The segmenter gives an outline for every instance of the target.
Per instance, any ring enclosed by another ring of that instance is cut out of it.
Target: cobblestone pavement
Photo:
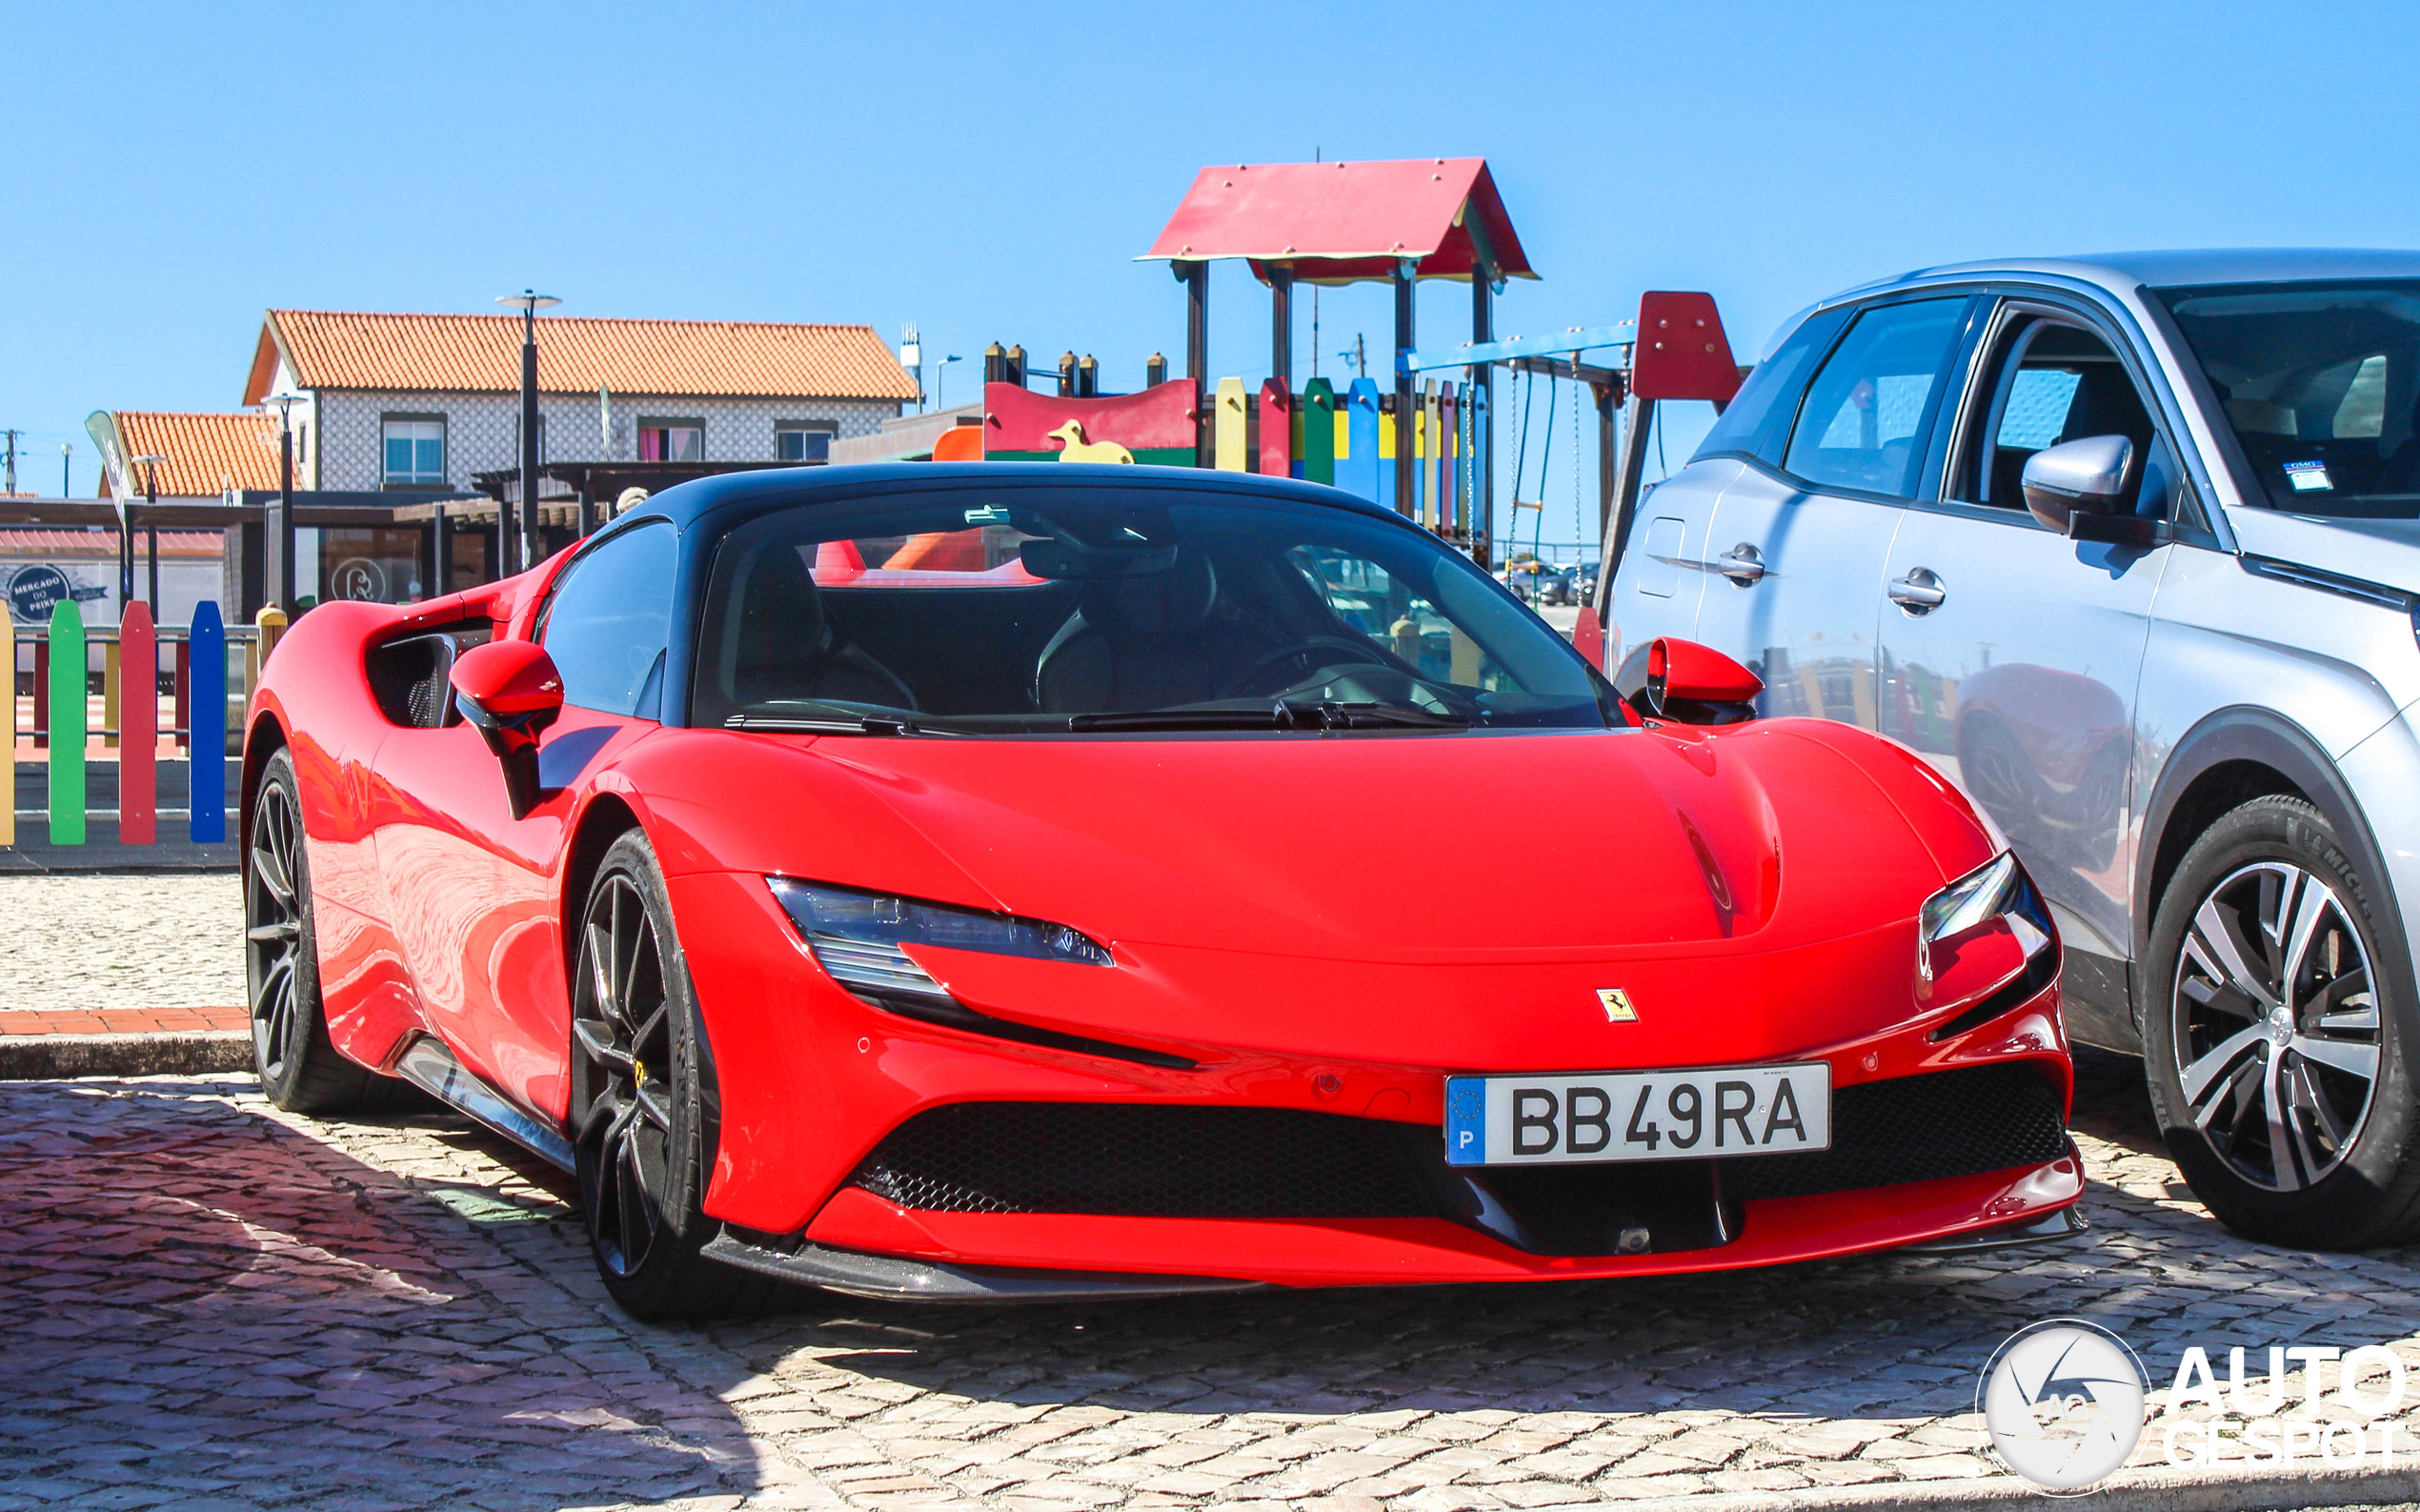
[[[981,1311],[866,1303],[801,1291],[790,1311],[686,1329],[634,1326],[603,1299],[559,1177],[443,1113],[373,1122],[312,1122],[268,1110],[244,1078],[30,1083],[0,1087],[0,1327],[13,1367],[0,1383],[0,1507],[543,1508],[620,1505],[1066,1508],[1310,1504],[1350,1512],[1543,1506],[1707,1492],[1893,1485],[1906,1502],[1991,1471],[1972,1407],[1975,1372],[2007,1333],[2047,1316],[2090,1317],[2130,1340],[2162,1389],[2185,1342],[2255,1345],[2390,1341],[2420,1362],[2420,1279],[2410,1254],[2322,1257],[2254,1245],[2228,1236],[2185,1194],[2148,1128],[2130,1061],[2093,1061],[2077,1120],[2091,1174],[2089,1244],[1957,1259],[1888,1256],[1724,1275],[1579,1284],[1265,1293],[1170,1301]]]
[[[73,1010],[182,1008],[242,1004],[246,999],[241,931],[241,892],[235,873],[106,876],[0,876],[0,1016],[10,1010]],[[0,1033],[11,1032],[0,1017]]]

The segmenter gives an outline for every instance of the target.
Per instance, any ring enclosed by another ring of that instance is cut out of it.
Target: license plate
[[[1680,1159],[1825,1150],[1829,1147],[1829,1066],[1824,1062],[1683,1070],[1449,1078],[1446,1084],[1447,1163],[1467,1166]]]

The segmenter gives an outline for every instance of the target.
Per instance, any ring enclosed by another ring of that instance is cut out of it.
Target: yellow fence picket
[[[1219,380],[1214,394],[1214,466],[1217,470],[1240,473],[1247,470],[1249,397],[1241,377],[1230,376]]]

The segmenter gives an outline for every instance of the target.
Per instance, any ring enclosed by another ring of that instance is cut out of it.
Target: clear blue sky
[[[491,311],[493,295],[529,283],[565,297],[564,313],[868,321],[893,341],[902,320],[921,322],[929,353],[963,353],[949,392],[970,397],[985,341],[1098,353],[1109,388],[1134,387],[1151,351],[1182,361],[1182,298],[1160,265],[1133,263],[1203,163],[1483,154],[1544,282],[1516,285],[1499,306],[1505,333],[1613,322],[1649,287],[1712,290],[1745,354],[1789,312],[1838,287],[1911,266],[1992,254],[2226,244],[2419,246],[2420,7],[2104,4],[1149,6],[573,6],[254,7],[10,4],[0,93],[11,232],[0,259],[0,423],[30,433],[21,487],[58,488],[60,442],[75,444],[75,493],[92,493],[96,467],[80,420],[92,408],[234,409],[265,307]],[[1214,280],[1214,370],[1258,375],[1266,364],[1266,298],[1237,267]],[[1377,287],[1323,296],[1322,351],[1385,338],[1387,296]],[[1463,339],[1466,291],[1441,283],[1422,297],[1423,333]],[[1548,486],[1547,537],[1570,532],[1569,412]]]

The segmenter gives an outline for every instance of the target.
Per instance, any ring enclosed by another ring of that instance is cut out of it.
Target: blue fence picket
[[[217,603],[203,599],[194,609],[190,631],[191,726],[190,837],[195,843],[222,843],[228,838],[225,807],[228,690],[226,636]]]
[[[1378,386],[1364,376],[1351,383],[1344,402],[1347,410],[1346,454],[1335,460],[1335,483],[1341,488],[1374,501],[1380,501],[1380,398]]]

